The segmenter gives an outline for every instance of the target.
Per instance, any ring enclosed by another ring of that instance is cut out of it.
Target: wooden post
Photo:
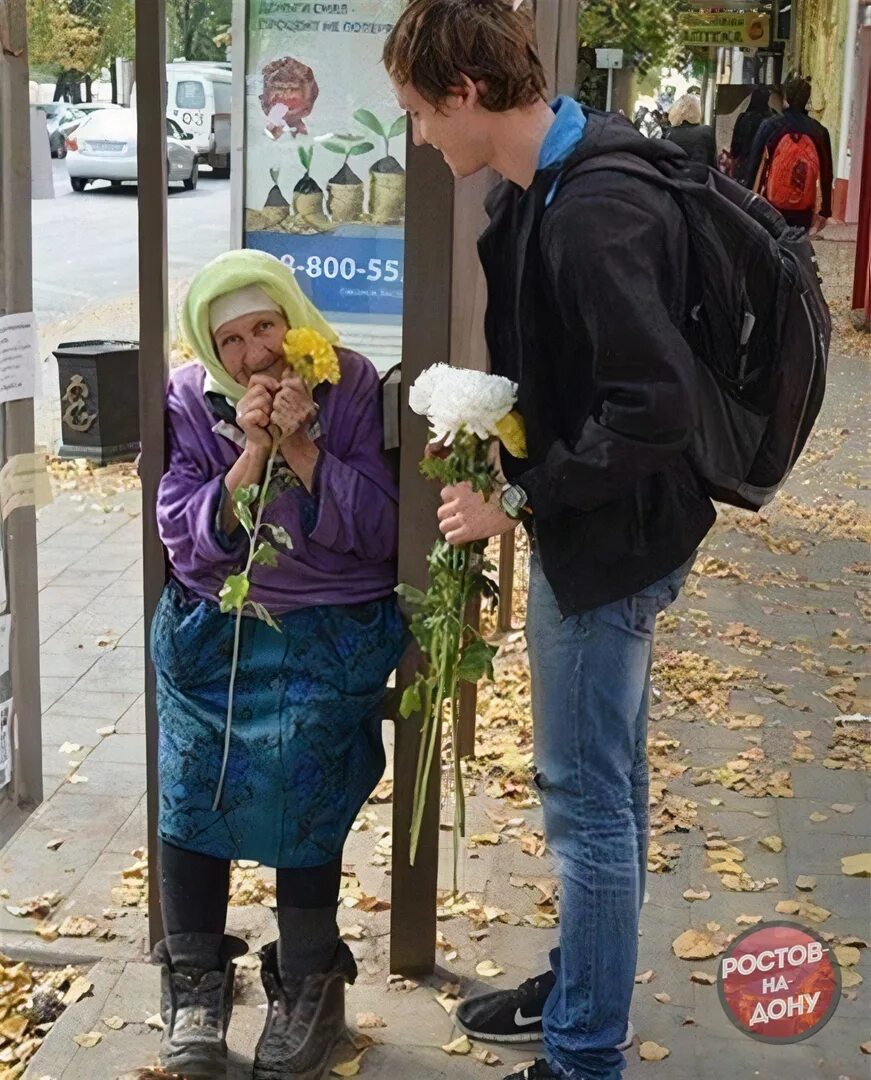
[[[8,581],[8,607],[14,618],[10,664],[17,750],[12,754],[12,784],[0,796],[0,837],[7,837],[43,798],[37,554],[35,507],[25,506],[12,511],[3,528]],[[32,311],[30,113],[25,0],[0,0],[0,314],[17,314]],[[2,463],[16,455],[34,452],[33,399],[8,402],[2,408]]]
[[[498,582],[499,592],[497,626],[500,632],[510,632],[513,627],[512,618],[513,608],[516,535],[516,531],[503,534],[500,540],[499,571],[499,578]]]
[[[417,375],[432,364],[450,360],[453,231],[445,225],[451,222],[454,208],[454,183],[439,153],[427,147],[415,147],[409,134],[407,145],[407,187],[403,337],[399,531],[400,535],[399,580],[425,590],[427,583],[427,556],[437,536],[438,488],[421,478],[418,466],[428,433],[425,419],[412,413],[407,404],[407,392]],[[410,866],[410,828],[420,735],[420,714],[396,721],[394,759],[392,889],[390,971],[414,976],[431,972],[435,963],[439,817],[440,759],[433,763],[415,866]],[[415,679],[420,655],[413,649],[401,664],[396,681],[400,691]]]
[[[146,647],[145,688],[148,844],[149,862],[149,933],[152,947],[164,936],[160,906],[157,833],[159,798],[157,762],[159,735],[154,676],[149,647],[151,621],[166,578],[165,557],[157,530],[155,509],[158,486],[164,470],[164,400],[168,371],[168,315],[166,109],[166,23],[165,0],[136,0],[136,54],[138,145],[139,282],[139,319],[140,327],[139,382],[143,549],[145,643]]]

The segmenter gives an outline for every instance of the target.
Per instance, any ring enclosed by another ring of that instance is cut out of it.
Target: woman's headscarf
[[[280,260],[264,252],[246,249],[228,252],[217,257],[200,270],[190,286],[182,312],[183,330],[189,344],[208,372],[204,390],[223,394],[232,405],[238,402],[245,392],[245,388],[230,376],[218,358],[210,328],[210,304],[218,297],[250,285],[257,285],[281,307],[290,328],[306,327],[316,331],[332,344],[338,344],[338,335],[310,300],[304,295],[293,274]]]

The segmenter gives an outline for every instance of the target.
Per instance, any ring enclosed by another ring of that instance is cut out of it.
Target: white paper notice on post
[[[0,615],[0,675],[4,674],[10,671],[10,644],[12,621],[12,614]]]
[[[0,317],[0,403],[15,400],[34,397],[38,350],[35,319],[33,313],[20,313]]]
[[[8,785],[12,776],[12,717],[13,701],[11,698],[0,705],[0,789]]]

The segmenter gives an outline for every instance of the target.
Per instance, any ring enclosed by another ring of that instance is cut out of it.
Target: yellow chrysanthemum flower
[[[320,334],[306,326],[289,330],[284,339],[283,348],[286,361],[311,389],[323,382],[338,383],[340,378],[340,369],[338,357],[335,348]]]
[[[527,457],[527,449],[525,423],[522,416],[516,410],[512,410],[496,424],[496,431],[502,443],[510,454],[515,458],[522,459]]]

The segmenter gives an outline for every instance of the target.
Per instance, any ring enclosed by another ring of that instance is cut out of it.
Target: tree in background
[[[680,42],[678,17],[681,6],[679,0],[586,0],[580,7],[578,26],[580,47],[604,47],[623,49],[626,64],[631,64],[642,73],[651,68],[675,65],[680,55]]]
[[[44,70],[56,78],[55,101],[65,97],[77,102],[81,100],[81,82],[83,77],[90,74],[97,65],[99,50],[99,32],[89,20],[76,12],[68,0],[27,0],[29,54],[31,65]]]
[[[169,58],[183,57],[187,60],[213,61],[226,59],[226,39],[232,19],[232,0],[167,0],[167,12],[169,39]]]

